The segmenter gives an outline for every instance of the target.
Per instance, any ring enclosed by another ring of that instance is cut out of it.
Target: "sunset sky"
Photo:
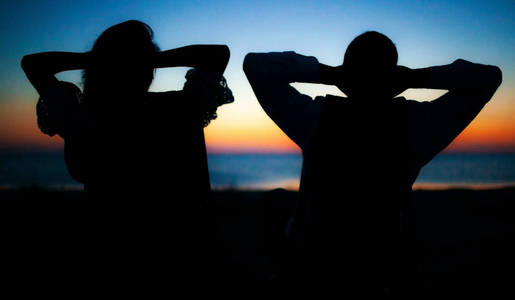
[[[389,36],[396,44],[399,54],[399,64],[413,68],[447,64],[461,58],[475,62],[500,66],[503,72],[503,83],[491,101],[477,118],[447,150],[459,152],[515,152],[515,1],[297,1],[188,1],[0,1],[0,36],[3,40],[0,50],[0,150],[31,149],[58,149],[63,146],[59,137],[49,138],[38,131],[35,115],[35,104],[38,97],[19,66],[23,55],[44,51],[88,51],[97,37],[108,27],[129,19],[138,19],[150,25],[155,32],[155,40],[162,50],[193,44],[227,44],[231,50],[231,57],[225,76],[235,96],[235,103],[219,109],[218,118],[205,130],[209,152],[297,152],[297,148],[266,115],[260,107],[242,70],[243,57],[249,52],[280,51],[293,50],[302,54],[316,56],[320,62],[332,65],[341,64],[346,47],[354,37],[368,30],[377,30]],[[182,88],[186,67],[157,71],[151,91],[177,90]],[[298,89],[311,96],[341,93],[334,87],[305,84],[295,84]],[[446,91],[408,90],[404,95],[408,98],[419,100],[432,100]],[[60,73],[59,78],[81,85],[80,71]]]

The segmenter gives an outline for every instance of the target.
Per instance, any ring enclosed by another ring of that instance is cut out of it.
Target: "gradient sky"
[[[414,68],[450,63],[459,57],[475,62],[500,66],[503,72],[503,83],[492,100],[475,120],[448,149],[448,151],[476,151],[515,152],[515,1],[253,1],[190,1],[0,1],[0,36],[3,40],[0,52],[0,150],[19,149],[55,149],[63,146],[59,137],[51,138],[40,133],[36,125],[35,106],[38,96],[27,80],[19,65],[22,55],[44,51],[87,51],[101,32],[110,26],[128,19],[138,19],[150,25],[155,33],[155,39],[162,50],[190,44],[206,43],[227,44],[231,50],[231,59],[225,75],[236,99],[235,103],[219,109],[219,117],[205,130],[209,152],[296,152],[297,148],[266,115],[260,107],[242,70],[243,57],[249,52],[294,50],[299,53],[316,56],[320,62],[332,65],[341,64],[345,48],[355,36],[367,30],[377,30],[389,36],[399,49],[399,64]],[[159,70],[150,90],[159,91],[181,89],[186,68]],[[310,95],[341,94],[335,87],[307,84],[294,84],[303,92]],[[404,95],[409,98],[419,100],[431,100],[445,91],[409,90]],[[74,82],[80,86],[80,71],[60,73],[60,79]]]

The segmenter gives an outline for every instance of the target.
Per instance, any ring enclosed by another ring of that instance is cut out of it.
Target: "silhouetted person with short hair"
[[[299,289],[317,289],[345,294],[377,296],[406,294],[416,283],[414,248],[410,240],[413,228],[411,194],[413,184],[421,168],[447,146],[471,122],[493,95],[501,81],[501,72],[498,67],[473,63],[459,59],[448,65],[414,69],[397,65],[397,50],[391,40],[383,34],[371,31],[357,37],[348,45],[342,66],[332,67],[319,63],[317,59],[292,52],[250,53],[245,57],[243,68],[258,100],[267,114],[302,150],[304,160],[300,186],[300,198],[294,215],[286,231],[295,248],[290,257],[291,280]],[[318,83],[337,86],[348,97],[326,96],[313,99],[289,85],[294,82]],[[419,102],[396,96],[409,88],[446,89],[446,94],[430,102]]]
[[[90,216],[85,217],[90,227],[96,227],[96,236],[90,242],[101,248],[100,254],[90,249],[102,263],[100,267],[107,276],[128,278],[132,276],[148,280],[170,280],[175,276],[185,281],[194,281],[204,274],[206,251],[211,247],[207,231],[212,228],[207,210],[210,186],[203,129],[216,116],[216,107],[234,101],[222,75],[231,56],[226,45],[194,45],[160,52],[154,41],[151,27],[139,21],[131,20],[110,27],[99,36],[91,50],[85,53],[45,52],[25,56],[22,61],[22,67],[41,97],[38,104],[38,121],[42,132],[51,135],[58,134],[65,140],[65,159],[70,175],[83,184],[92,202],[85,205]],[[180,91],[148,92],[156,69],[180,66],[194,67],[187,74],[184,89]],[[57,80],[54,74],[64,71],[83,69],[83,91],[71,83]],[[168,277],[152,278],[156,270],[166,273]]]

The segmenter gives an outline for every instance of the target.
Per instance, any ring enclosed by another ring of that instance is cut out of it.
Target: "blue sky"
[[[515,1],[258,1],[191,1],[0,1],[0,35],[3,40],[0,50],[0,104],[18,102],[35,103],[37,95],[28,82],[19,66],[20,58],[26,54],[42,51],[87,51],[101,32],[110,26],[128,19],[137,19],[147,23],[154,29],[156,42],[164,49],[199,43],[227,44],[231,50],[231,59],[225,76],[236,97],[234,107],[222,109],[219,116],[228,122],[241,123],[243,117],[254,122],[269,122],[261,110],[241,69],[244,55],[251,51],[270,51],[293,50],[299,53],[317,56],[321,62],[332,65],[340,64],[347,45],[357,35],[367,30],[375,30],[385,33],[397,44],[400,63],[414,68],[449,63],[458,58],[501,66],[504,76],[504,82],[491,114],[515,112],[512,95],[515,90]],[[184,68],[165,70],[159,70],[152,88],[157,91],[182,88]],[[311,95],[338,92],[334,88],[299,85],[299,89]],[[61,73],[60,78],[80,84],[80,72]],[[435,94],[418,91],[408,94],[414,97],[429,98]]]
[[[127,19],[139,19],[147,23],[154,29],[157,42],[165,49],[193,43],[223,43],[231,46],[232,58],[229,71],[239,75],[244,54],[250,51],[286,50],[293,49],[299,52],[314,55],[328,64],[339,64],[346,46],[357,34],[370,29],[381,31],[391,37],[399,49],[400,63],[414,67],[447,63],[459,57],[505,66],[505,75],[514,76],[515,40],[515,1],[322,1],[3,1],[0,12],[1,34],[5,44],[0,51],[2,90],[13,93],[26,85],[20,82],[19,60],[21,56],[32,52],[52,50],[85,51],[89,49],[97,36],[109,26]]]

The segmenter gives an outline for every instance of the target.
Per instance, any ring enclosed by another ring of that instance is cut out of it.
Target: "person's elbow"
[[[490,100],[493,95],[501,84],[502,82],[502,72],[500,68],[496,66],[491,65],[487,65],[483,67],[482,73],[482,77],[481,81],[477,86],[479,94],[484,94],[486,99]]]
[[[246,55],[243,62],[243,70],[247,77],[252,76],[254,76],[258,74],[260,70],[261,62],[260,64],[262,54],[260,53],[255,53],[251,52]]]
[[[34,64],[33,61],[34,61],[33,56],[34,55],[26,55],[22,57],[21,62],[20,64],[22,69],[26,72],[30,70]]]
[[[219,48],[219,54],[221,61],[225,63],[225,65],[227,65],[229,61],[230,57],[230,50],[228,46],[226,45],[220,45]]]
[[[500,68],[496,66],[488,66],[489,68],[489,75],[490,81],[492,85],[492,88],[496,89],[501,85],[502,81],[502,72]]]
[[[209,45],[209,51],[211,59],[207,63],[205,67],[214,71],[222,73],[224,72],[228,64],[230,57],[230,51],[228,45]]]
[[[243,63],[243,69],[244,73],[248,76],[251,71],[252,73],[253,68],[255,64],[256,55],[257,54],[252,52],[245,55]]]
[[[480,79],[474,87],[472,87],[470,92],[474,92],[473,96],[480,100],[479,103],[484,104],[490,101],[502,82],[502,72],[500,68],[496,66],[490,65],[486,65],[482,67]]]
[[[469,76],[473,77],[474,79],[470,81],[468,85],[464,88],[470,91],[478,94],[487,96],[491,97],[502,83],[502,73],[501,69],[497,66],[491,65],[487,65],[471,63],[463,60],[458,60],[464,67],[462,70]]]

